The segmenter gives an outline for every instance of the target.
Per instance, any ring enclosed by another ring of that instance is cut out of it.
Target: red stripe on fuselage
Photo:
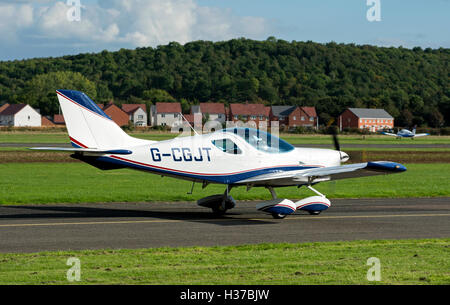
[[[80,142],[69,136],[70,140],[76,144],[82,147],[83,148],[87,148],[89,147],[85,145]]]
[[[236,172],[230,173],[198,173],[167,168],[143,163],[131,160],[116,156],[112,155],[111,158],[127,162],[134,163],[134,164],[149,167],[164,170],[182,173],[206,176],[214,176],[231,175],[254,171],[259,170],[272,168],[283,167],[294,167],[296,166],[301,167],[298,165],[280,165],[276,166],[259,168],[255,169],[251,169],[243,171]]]

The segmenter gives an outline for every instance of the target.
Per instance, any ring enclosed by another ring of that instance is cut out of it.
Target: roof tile
[[[159,113],[181,113],[181,104],[179,103],[173,103],[161,102],[157,102],[156,105],[156,112]]]

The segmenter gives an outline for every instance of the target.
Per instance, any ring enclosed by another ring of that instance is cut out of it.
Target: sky
[[[349,43],[412,48],[418,46],[425,48],[450,48],[450,0],[259,0],[0,0],[0,60],[12,60],[39,57],[53,57],[90,52],[99,52],[103,50],[115,51],[121,48],[154,47],[176,41],[182,44],[196,40],[222,41],[242,37],[259,40],[264,40],[271,36],[289,41],[303,41]],[[368,10],[374,10],[379,5],[379,21],[368,21],[367,16]]]

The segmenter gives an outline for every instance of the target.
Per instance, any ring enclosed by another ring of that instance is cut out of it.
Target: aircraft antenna
[[[189,122],[180,111],[181,118],[182,117],[184,119],[189,126],[194,132],[196,135],[199,135],[197,132]]]

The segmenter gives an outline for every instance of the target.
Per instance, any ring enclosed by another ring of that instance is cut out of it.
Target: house
[[[102,104],[97,104],[103,111],[106,114],[118,125],[122,127],[128,125],[129,121],[129,115],[111,101],[105,106]]]
[[[181,116],[181,104],[179,103],[157,102],[156,105],[152,105],[150,111],[151,126],[167,126],[171,127],[176,126],[182,124],[183,120]]]
[[[10,105],[11,104],[6,103],[6,104],[0,106],[0,113]]]
[[[285,106],[271,106],[271,121],[279,121],[279,127],[284,126],[290,128],[294,128],[299,126],[308,127],[317,127],[318,120],[316,112],[314,107]]]
[[[57,125],[65,125],[65,123],[64,116],[61,114],[55,114],[53,118],[53,123]]]
[[[211,103],[201,103],[198,105],[193,105],[191,108],[191,114],[199,113],[203,115],[204,118],[208,118],[208,120],[214,121],[218,121],[221,123],[225,123],[226,119],[226,114],[225,107],[223,103],[213,103],[209,102]]]
[[[135,126],[147,126],[148,119],[147,116],[147,108],[145,104],[122,104],[122,110],[128,114],[129,116],[129,121],[131,121],[134,125]]]
[[[57,126],[57,125],[53,123],[50,117],[42,116],[41,117],[41,126],[44,127],[52,127]]]
[[[40,113],[27,104],[12,104],[5,107],[1,107],[4,109],[0,113],[0,125],[6,126],[23,127],[27,126],[28,127],[41,127],[41,117]]]
[[[234,122],[239,121],[247,122],[248,121],[254,121],[258,126],[260,122],[264,122],[269,123],[269,115],[266,108],[263,104],[230,104],[229,115],[229,120]]]
[[[392,129],[394,126],[394,118],[388,113],[383,109],[354,108],[348,108],[339,116],[338,121],[338,125],[341,131],[344,128],[349,128],[368,129],[373,132],[375,132],[380,129]]]
[[[300,109],[305,115],[305,120],[303,120],[303,116],[300,117],[301,121],[301,126],[311,127],[315,127],[318,130],[319,120],[315,107],[307,106],[302,106],[304,107],[300,107]]]

